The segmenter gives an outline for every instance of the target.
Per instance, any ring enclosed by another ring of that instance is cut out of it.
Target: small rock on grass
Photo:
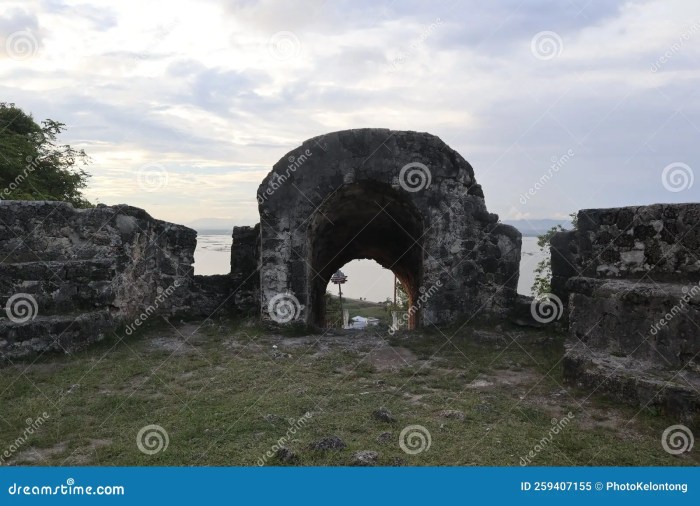
[[[378,452],[369,450],[356,451],[358,452],[353,453],[352,458],[352,465],[357,466],[373,466],[377,464],[378,459],[379,455]]]
[[[333,435],[321,439],[310,444],[309,449],[319,451],[338,450],[346,449],[347,446],[343,440],[337,436]]]
[[[396,421],[396,419],[388,409],[384,407],[380,407],[379,409],[375,410],[371,415],[377,420],[388,423],[392,423]]]
[[[293,451],[287,447],[281,446],[275,453],[275,457],[279,462],[287,464],[295,464],[299,462],[299,458],[297,454]]]
[[[444,410],[439,413],[440,417],[444,418],[455,419],[460,421],[464,421],[465,419],[465,415],[462,411],[456,410]]]
[[[376,439],[378,443],[382,444],[386,444],[392,441],[393,440],[393,436],[392,432],[383,432]]]

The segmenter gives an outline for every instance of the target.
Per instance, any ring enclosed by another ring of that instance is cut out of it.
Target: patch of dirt
[[[165,337],[158,336],[151,339],[148,342],[149,347],[155,350],[167,352],[174,355],[183,355],[197,352],[194,346],[188,342],[182,339],[179,335],[176,334]]]
[[[241,353],[244,351],[248,351],[256,353],[262,353],[270,348],[269,346],[264,346],[259,343],[255,342],[245,342],[239,341],[235,338],[231,338],[224,341],[223,346],[237,353]]]
[[[91,439],[89,440],[90,446],[94,449],[109,446],[114,442],[110,439]]]
[[[517,370],[507,369],[496,372],[493,376],[494,381],[498,384],[508,386],[519,386],[524,385],[531,386],[542,380],[542,375],[532,369],[523,368]]]
[[[114,442],[110,439],[89,439],[87,445],[83,445],[79,447],[66,458],[64,464],[66,465],[79,466],[100,464],[99,460],[97,457],[97,449],[109,446]]]
[[[384,371],[397,370],[410,365],[416,362],[417,358],[413,352],[406,348],[400,347],[385,346],[371,350],[368,354],[367,360],[375,367],[377,371]]]
[[[540,374],[534,370],[526,368],[516,370],[508,369],[498,370],[491,374],[481,375],[470,383],[467,388],[478,390],[490,390],[506,388],[514,394],[519,396],[523,403],[542,410],[550,415],[554,419],[560,420],[568,415],[570,407],[574,417],[572,421],[581,428],[587,430],[602,430],[615,432],[620,439],[633,441],[642,439],[635,421],[630,421],[619,411],[613,408],[598,408],[589,400],[584,400],[579,407],[580,400],[566,388],[557,388],[553,390],[534,386],[542,379]]]
[[[250,350],[274,353],[286,353],[295,356],[302,354],[311,358],[320,358],[337,351],[347,351],[363,355],[369,354],[369,362],[380,370],[390,369],[406,365],[405,360],[410,363],[414,362],[415,358],[409,349],[390,347],[384,336],[364,332],[335,330],[334,332],[322,335],[315,335],[296,337],[289,337],[277,335],[269,335],[259,338],[255,344],[242,342],[234,337],[226,341],[225,345],[236,350],[247,346]]]
[[[494,383],[490,381],[483,379],[475,379],[467,385],[467,388],[473,389],[477,389],[490,387],[494,385]]]
[[[524,368],[520,368],[516,370],[510,369],[495,369],[492,373],[480,375],[468,384],[466,388],[475,389],[484,389],[492,387],[497,388],[531,387],[539,382],[542,378],[540,374],[531,369]]]
[[[186,371],[179,374],[179,378],[183,380],[188,380],[194,377],[195,376],[195,372],[193,371]]]
[[[40,465],[45,462],[47,458],[64,453],[67,448],[67,442],[61,442],[51,447],[45,448],[28,447],[28,448],[17,453],[12,462],[16,464],[36,464]]]
[[[191,353],[196,353],[196,346],[203,344],[212,338],[203,333],[204,327],[194,323],[185,323],[175,326],[175,329],[170,327],[150,333],[148,337],[148,345],[152,350],[163,351],[176,355],[185,355]]]
[[[612,430],[618,433],[623,439],[634,439],[638,438],[633,422],[628,425],[626,419],[618,412],[613,409],[604,409],[597,408],[584,400],[582,410],[579,406],[579,400],[568,390],[564,388],[558,388],[552,389],[541,381],[543,376],[535,370],[528,368],[517,368],[516,370],[510,369],[496,370],[491,374],[481,375],[466,387],[476,389],[492,390],[505,388],[520,399],[522,403],[546,412],[552,419],[560,420],[568,415],[570,408],[574,416],[573,422],[585,429],[602,430]]]
[[[426,403],[422,402],[422,400],[424,396],[423,394],[413,394],[406,392],[403,393],[403,398],[409,402],[410,403],[419,406],[427,407],[428,405]]]
[[[121,394],[130,394],[136,390],[140,389],[153,378],[152,376],[145,374],[138,374],[120,383],[111,389],[107,388],[101,388],[98,394],[107,396]]]
[[[581,403],[582,407],[573,412],[574,418],[573,420],[578,426],[587,430],[601,430],[614,432],[621,440],[635,441],[639,441],[643,440],[636,418],[631,420],[620,411],[610,407],[601,408],[594,405],[590,402],[585,400]],[[560,416],[565,416],[565,413]],[[561,406],[559,410],[561,413]]]

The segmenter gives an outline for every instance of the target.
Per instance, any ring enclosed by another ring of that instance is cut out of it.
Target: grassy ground
[[[350,332],[333,335],[296,337],[267,332],[252,323],[220,321],[199,327],[197,323],[178,324],[177,328],[165,323],[127,340],[106,342],[74,356],[51,356],[0,370],[0,453],[11,449],[6,465],[234,465],[279,464],[275,457],[266,456],[282,436],[303,465],[349,465],[358,449],[377,451],[379,465],[518,465],[532,450],[531,465],[698,465],[697,450],[676,458],[663,451],[660,440],[663,429],[677,422],[646,411],[616,405],[563,386],[560,369],[561,337],[536,331],[490,329],[407,333],[387,340],[387,334]],[[170,439],[166,449],[149,456],[138,449],[137,438],[140,429],[151,424],[161,425]],[[399,443],[400,432],[409,425],[421,425],[430,435],[431,447],[415,455],[404,452]],[[325,452],[309,449],[310,443],[335,434],[347,444],[346,450]],[[48,420],[15,449],[16,442],[30,422],[46,412]],[[396,421],[380,421],[371,414],[381,406],[389,409]],[[307,413],[311,416],[301,424],[297,421]],[[535,445],[552,436],[542,447]],[[572,418],[562,425],[569,412]]]
[[[389,325],[391,322],[391,317],[389,312],[383,303],[373,302],[363,300],[348,298],[344,296],[343,299],[343,308],[349,310],[349,317],[351,318],[355,316],[372,317],[377,318],[383,323]],[[334,308],[336,308],[335,304],[337,303],[338,297],[331,294],[331,298],[334,303]],[[337,312],[336,318],[340,318],[339,308]]]

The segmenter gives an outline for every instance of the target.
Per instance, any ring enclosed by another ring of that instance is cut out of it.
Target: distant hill
[[[220,218],[202,218],[186,223],[186,226],[194,229],[201,234],[226,234],[230,235],[232,232],[234,224],[232,220]]]
[[[502,220],[503,223],[514,226],[525,236],[537,236],[544,233],[554,226],[561,225],[565,228],[571,228],[571,223],[569,220],[547,219],[534,219],[530,220]],[[186,223],[186,226],[194,229],[201,234],[212,235],[231,235],[234,225],[236,225],[233,220],[221,218],[202,218]]]
[[[197,231],[198,235],[222,235],[231,236],[233,230],[229,229],[206,229],[191,227],[189,228],[193,228]]]
[[[556,225],[560,225],[564,228],[568,229],[572,228],[572,224],[570,220],[544,219],[533,219],[531,220],[502,220],[502,223],[514,226],[516,228],[520,231],[523,236],[538,236],[543,234]]]

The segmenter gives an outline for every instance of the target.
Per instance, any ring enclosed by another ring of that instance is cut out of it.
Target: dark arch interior
[[[309,226],[310,257],[309,270],[310,290],[308,304],[310,309],[309,322],[321,326],[325,325],[325,292],[331,276],[338,269],[350,261],[357,259],[373,259],[382,266],[394,272],[408,292],[410,307],[419,295],[419,289],[422,279],[422,255],[421,239],[423,232],[422,219],[414,206],[405,195],[387,185],[368,182],[345,186],[317,210]],[[409,328],[415,328],[420,320],[417,312],[410,317]]]

